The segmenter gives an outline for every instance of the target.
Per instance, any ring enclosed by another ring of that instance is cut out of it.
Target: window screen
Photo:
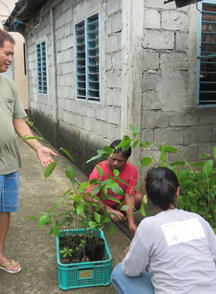
[[[99,25],[98,14],[89,17],[76,25],[75,29],[76,37],[76,58],[77,92],[77,99],[83,99],[93,101],[100,101],[99,80]]]
[[[37,65],[38,89],[38,93],[48,94],[47,93],[47,73],[46,54],[46,45],[45,41],[36,45],[37,49]]]
[[[199,104],[202,105],[216,104],[216,2],[210,1],[205,1],[202,4],[201,25],[201,29],[200,56],[198,56],[199,68]]]

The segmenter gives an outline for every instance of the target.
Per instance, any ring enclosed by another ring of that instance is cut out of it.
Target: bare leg
[[[10,219],[10,213],[8,212],[0,212],[0,265],[5,265],[5,267],[9,270],[15,270],[19,268],[21,268],[20,267],[19,263],[16,262],[12,264],[10,260],[4,256],[3,251],[6,238],[9,229]]]
[[[0,212],[0,264],[2,264],[9,261],[5,258],[3,254],[4,245],[6,238],[9,227],[10,219],[10,213],[8,212]]]

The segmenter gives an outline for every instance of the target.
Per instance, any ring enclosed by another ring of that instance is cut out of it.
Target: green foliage
[[[140,164],[144,169],[154,166],[165,166],[173,170],[176,174],[180,182],[179,208],[194,212],[203,216],[211,225],[216,231],[216,167],[215,163],[216,159],[216,146],[213,150],[212,155],[203,154],[197,162],[190,163],[182,157],[174,161],[169,161],[169,155],[177,153],[178,149],[165,143],[158,145],[140,139],[140,129],[136,126],[131,126],[129,135],[125,135],[118,146],[115,148],[121,148],[125,150],[129,148],[141,148],[141,152],[143,156],[140,160]],[[65,192],[63,197],[59,198],[49,210],[43,214],[38,220],[38,226],[46,225],[50,226],[50,233],[58,235],[61,229],[66,228],[103,228],[107,223],[109,226],[109,231],[112,232],[113,228],[110,215],[104,207],[103,200],[108,199],[120,204],[120,201],[110,195],[110,191],[122,196],[124,192],[118,183],[123,181],[119,177],[119,170],[114,170],[114,177],[110,177],[106,180],[102,182],[102,171],[100,167],[96,167],[100,176],[99,180],[94,179],[89,182],[79,183],[75,177],[75,172],[72,166],[66,167],[64,165],[66,177],[71,181],[72,187]],[[98,150],[96,155],[89,159],[86,163],[101,159],[110,156],[114,150],[110,146],[106,146],[102,149]],[[147,200],[147,196],[145,195],[139,211],[144,217],[149,215],[149,209],[150,205]],[[54,162],[47,167],[44,172],[45,177],[50,176],[59,162]],[[59,148],[68,158],[73,159],[67,150]],[[127,210],[127,207],[122,207],[122,211]],[[87,191],[91,188],[91,193]]]

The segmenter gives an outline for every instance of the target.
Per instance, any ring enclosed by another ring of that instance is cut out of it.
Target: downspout
[[[55,122],[55,129],[54,146],[57,147],[58,142],[57,137],[58,139],[59,121],[59,104],[57,94],[57,62],[56,57],[57,59],[56,52],[56,45],[55,26],[55,7],[53,6],[50,10],[50,15],[51,29],[52,55],[52,72],[53,78],[52,80],[54,84],[53,87],[53,96],[55,100],[55,116],[54,114]]]

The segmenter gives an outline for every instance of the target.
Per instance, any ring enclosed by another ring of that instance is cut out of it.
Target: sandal
[[[12,274],[17,273],[19,273],[21,270],[21,266],[13,260],[9,260],[9,262],[2,264],[0,264],[0,269],[1,269],[7,272]],[[15,267],[15,269],[11,269],[7,267]]]

